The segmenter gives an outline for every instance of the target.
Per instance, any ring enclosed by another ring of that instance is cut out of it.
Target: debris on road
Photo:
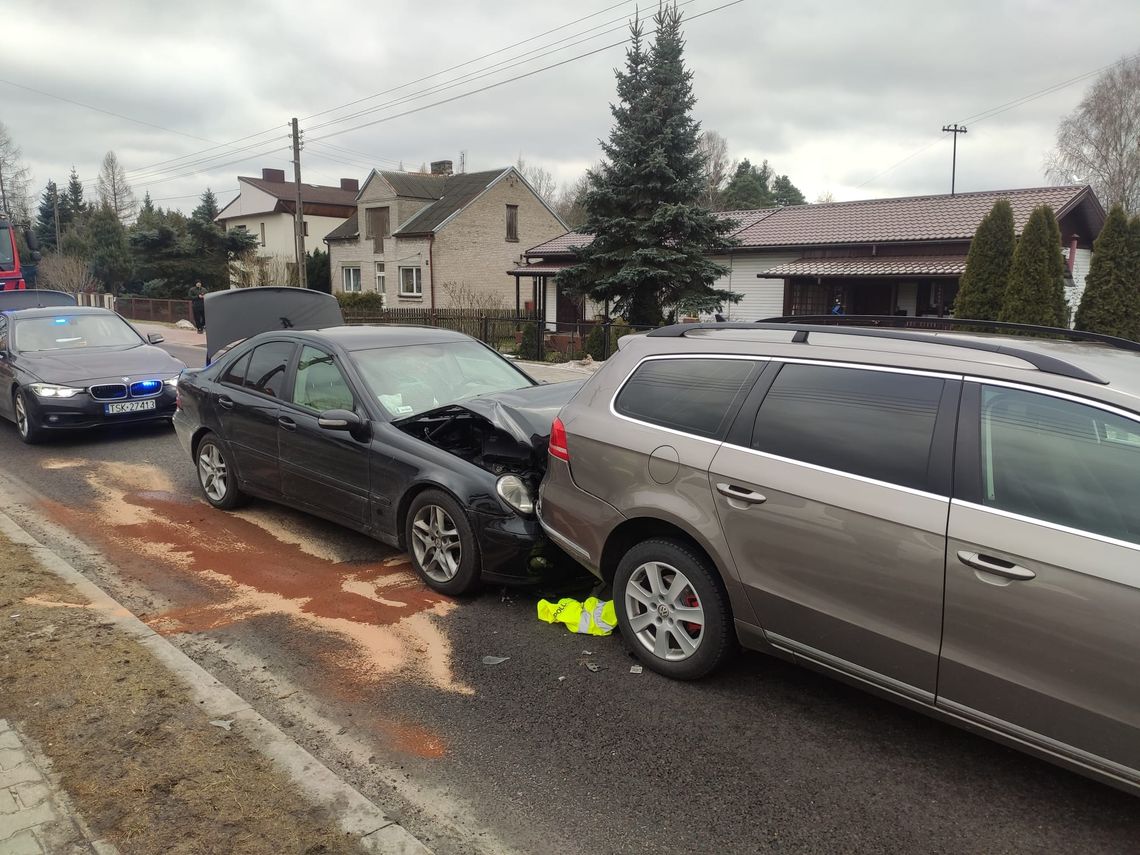
[[[595,597],[588,597],[585,602],[563,597],[556,604],[544,599],[537,603],[537,615],[540,620],[549,623],[563,623],[570,632],[598,636],[609,636],[617,624],[615,608],[613,601],[602,601]]]
[[[643,666],[639,665],[632,665],[630,668],[630,674],[643,674]]]
[[[210,720],[208,724],[223,729],[226,731],[230,731],[234,722],[233,720]]]
[[[597,673],[603,670],[606,670],[606,667],[592,661],[584,663],[586,668],[593,673]]]
[[[503,657],[499,656],[487,655],[482,658],[482,664],[492,666],[501,664],[509,660],[510,656]]]

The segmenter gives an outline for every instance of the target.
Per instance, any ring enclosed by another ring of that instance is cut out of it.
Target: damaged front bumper
[[[483,578],[490,581],[513,584],[537,584],[579,575],[577,565],[549,541],[537,520],[512,514],[503,516],[468,511],[481,549]]]

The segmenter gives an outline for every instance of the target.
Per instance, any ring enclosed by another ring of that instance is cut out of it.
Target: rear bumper
[[[606,502],[582,490],[574,483],[568,463],[551,457],[539,492],[538,517],[545,532],[553,542],[594,575],[604,581],[601,566],[602,553],[608,536],[625,518],[622,513]]]
[[[141,400],[154,402],[154,409],[126,413],[110,414],[106,412],[106,404],[115,402],[96,401],[84,393],[68,399],[42,398],[29,393],[27,397],[30,417],[36,425],[46,430],[74,430],[105,426],[150,422],[171,418],[175,413],[176,391],[171,388],[165,388],[157,396]]]

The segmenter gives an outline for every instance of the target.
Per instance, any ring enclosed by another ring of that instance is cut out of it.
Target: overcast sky
[[[115,150],[139,199],[147,189],[159,204],[189,210],[207,185],[226,203],[236,192],[238,175],[259,175],[262,166],[290,169],[286,123],[297,115],[305,132],[304,181],[320,184],[428,161],[466,157],[468,171],[505,166],[522,156],[569,183],[599,157],[598,140],[610,130],[615,68],[624,58],[620,45],[476,94],[400,117],[395,115],[618,43],[636,3],[506,0],[258,3],[40,0],[5,4],[0,45],[0,119],[23,150],[37,197],[48,179],[65,182],[72,164],[91,188],[104,152]],[[747,0],[710,13],[727,0],[681,0],[698,120],[727,138],[731,157],[767,160],[812,199],[828,191],[840,200],[949,191],[951,147],[942,125],[965,120],[970,132],[958,140],[958,190],[1044,185],[1043,163],[1059,119],[1076,105],[1091,80],[1084,80],[987,119],[973,117],[1140,51],[1140,3],[1135,0],[961,0],[951,3],[812,0]],[[110,115],[48,96],[52,95],[118,114]],[[357,118],[319,125],[368,109]],[[332,109],[382,93],[351,108]]]

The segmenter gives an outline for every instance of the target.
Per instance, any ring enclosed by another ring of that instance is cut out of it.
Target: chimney
[[[453,165],[451,160],[440,160],[431,162],[430,167],[430,171],[432,175],[441,175],[448,176],[453,173]]]
[[[340,178],[340,189],[348,191],[357,192],[359,191],[359,184],[357,179],[351,178]]]
[[[1079,235],[1073,233],[1070,238],[1070,244],[1067,262],[1068,271],[1070,278],[1073,274],[1074,265],[1079,239]]]
[[[270,182],[285,183],[285,173],[283,169],[278,169],[262,168],[262,180]]]

